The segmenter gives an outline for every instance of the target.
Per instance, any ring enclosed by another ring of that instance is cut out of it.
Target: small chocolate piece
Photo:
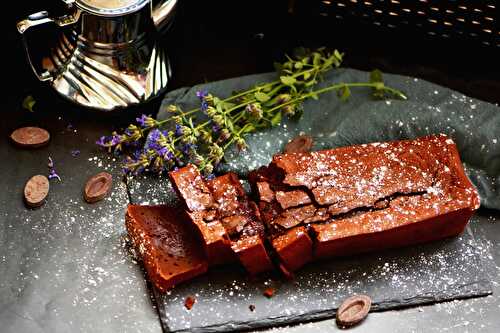
[[[287,153],[294,153],[309,152],[311,149],[313,145],[313,140],[311,136],[305,135],[300,135],[291,140],[285,147],[284,152]]]
[[[311,199],[307,193],[301,190],[294,190],[292,191],[286,191],[288,192],[280,191],[276,191],[276,199],[284,210],[289,208],[311,203]]]
[[[269,183],[265,182],[257,182],[256,185],[257,185],[257,189],[259,196],[260,200],[270,203],[275,199],[275,194],[271,188],[270,187]]]
[[[229,235],[233,235],[241,233],[241,232],[248,221],[247,217],[240,215],[231,215],[233,216],[226,217],[222,219],[222,224]]]
[[[42,175],[36,175],[29,179],[25,186],[24,191],[24,198],[27,205],[31,207],[38,207],[42,205],[49,192],[49,181],[46,176]]]
[[[11,137],[12,141],[18,146],[24,148],[37,148],[46,145],[50,139],[50,135],[48,131],[44,129],[37,127],[22,127],[24,128],[19,128],[12,132]]]
[[[169,176],[172,184],[179,196],[184,202],[190,212],[202,211],[213,208],[214,204],[212,196],[206,184],[197,167],[189,163],[187,166],[174,171],[169,172]]]
[[[274,296],[275,290],[274,288],[268,288],[264,290],[263,295],[267,297],[268,298],[270,298]]]
[[[191,310],[196,301],[196,299],[192,296],[188,296],[186,299],[184,304],[187,310]]]
[[[101,200],[108,194],[111,189],[112,185],[112,177],[109,173],[105,172],[101,172],[91,177],[87,182],[84,189],[84,199],[89,203],[94,203]]]
[[[338,326],[343,327],[350,327],[355,325],[359,323],[366,318],[371,307],[371,298],[365,295],[355,295],[346,299],[341,305],[337,311],[336,319]]]
[[[255,305],[249,305],[249,308],[252,313],[255,309]]]

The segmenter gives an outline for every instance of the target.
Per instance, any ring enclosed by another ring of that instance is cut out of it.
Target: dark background
[[[427,35],[424,29],[409,25],[403,28],[392,29],[376,26],[366,19],[362,22],[356,19],[339,20],[332,16],[326,17],[319,15],[320,1],[286,1],[282,0],[241,2],[237,1],[205,1],[181,0],[173,26],[164,37],[171,58],[174,75],[168,90],[197,83],[242,75],[273,70],[273,61],[281,60],[284,54],[298,46],[315,47],[323,45],[336,48],[346,53],[344,66],[367,70],[378,68],[385,72],[404,74],[422,78],[460,91],[468,95],[492,102],[500,102],[500,46],[486,46],[476,39],[459,37],[445,38]],[[35,78],[26,62],[22,43],[15,27],[17,21],[36,11],[48,10],[52,16],[65,13],[62,1],[16,1],[9,3],[9,9],[2,14],[8,26],[6,44],[5,77],[14,84],[6,89],[9,109],[16,108],[26,94],[39,95],[55,104],[60,98]],[[34,47],[48,48],[51,30],[35,35]]]

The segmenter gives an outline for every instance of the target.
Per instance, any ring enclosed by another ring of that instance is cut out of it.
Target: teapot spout
[[[152,18],[155,25],[158,31],[162,31],[168,27],[172,21],[174,14],[176,5],[178,0],[152,0]]]

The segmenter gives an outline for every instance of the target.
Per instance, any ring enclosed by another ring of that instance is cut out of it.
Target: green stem
[[[248,94],[254,92],[270,87],[282,82],[280,80],[276,80],[267,84],[250,89],[229,97],[220,101],[227,102],[237,98]],[[317,70],[317,72],[321,72],[327,69],[322,65],[318,65],[306,70],[290,75],[290,76],[295,78],[300,76],[308,72],[313,72],[311,71]],[[181,116],[185,117],[186,116],[194,113],[199,111],[199,108],[196,108],[185,112],[181,112]],[[156,128],[172,120],[170,117],[166,119],[158,122]],[[241,104],[230,109],[227,112],[233,111],[239,107],[243,106],[249,103],[255,102],[255,100],[245,103]]]
[[[380,83],[340,83],[336,84],[314,91],[310,92],[301,96],[267,110],[267,112],[271,112],[281,108],[287,105],[291,105],[311,97],[314,95],[317,95],[331,91],[340,89],[346,87],[364,87],[375,88],[379,87]],[[384,86],[382,89],[391,93],[403,99],[408,99],[401,91],[388,87]]]

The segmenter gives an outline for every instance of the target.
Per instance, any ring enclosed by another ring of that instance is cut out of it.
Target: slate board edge
[[[154,297],[161,320],[163,332],[167,333],[182,333],[186,332],[203,333],[241,331],[255,330],[279,326],[289,325],[334,318],[337,309],[331,309],[306,313],[294,316],[283,316],[270,318],[266,321],[229,322],[223,325],[218,325],[185,329],[172,331],[167,325],[167,320],[163,314],[164,310],[161,302],[156,302],[157,298],[157,291],[153,290]],[[468,284],[456,287],[460,292],[452,294],[446,291],[442,293],[430,296],[420,295],[416,297],[401,299],[384,300],[379,302],[373,303],[370,312],[378,312],[401,309],[416,306],[428,305],[456,300],[484,297],[492,294],[492,288],[491,281],[486,280],[479,280],[472,284]]]

